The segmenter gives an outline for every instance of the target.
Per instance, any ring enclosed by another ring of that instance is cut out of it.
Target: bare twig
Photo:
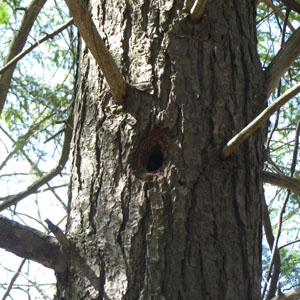
[[[299,239],[292,241],[283,245],[278,248],[279,250],[293,244],[300,242],[300,239]]]
[[[57,29],[46,35],[42,38],[36,42],[26,49],[21,52],[4,65],[0,70],[0,74],[4,73],[5,71],[13,65],[17,63],[17,62],[29,53],[35,48],[45,41],[52,38],[64,30],[72,24],[73,24],[73,18],[70,19]]]
[[[19,137],[17,141],[13,140],[10,136],[2,126],[0,126],[0,128],[14,143],[14,147],[9,153],[5,159],[1,162],[0,166],[0,170],[4,167],[10,158],[24,147],[30,137],[39,129],[41,124],[53,116],[50,114],[43,119],[38,122],[37,121],[39,117],[35,118],[35,120],[33,120],[32,124],[24,135]]]
[[[206,5],[207,1],[208,0],[195,0],[194,4],[191,9],[190,14],[191,18],[193,22],[198,22],[200,19],[202,15]]]
[[[60,249],[60,246],[56,239],[45,234],[35,229],[20,224],[7,218],[0,216],[0,247],[17,255],[25,258],[33,260],[45,266],[53,269],[58,272],[64,272],[66,268],[66,258]]]
[[[281,262],[280,257],[280,253],[277,244],[275,251],[274,248],[274,237],[271,224],[270,218],[267,206],[264,202],[263,222],[270,250],[272,251],[274,250],[273,267],[272,277],[271,278],[268,291],[265,300],[270,300],[275,295],[278,281],[280,273]],[[287,9],[285,16],[281,37],[280,47],[282,48],[285,43],[285,37],[287,24],[290,11]],[[279,110],[277,110],[276,121],[273,129],[274,131],[278,124]],[[281,93],[281,81],[279,80],[277,92],[279,97]],[[278,291],[280,291],[280,283],[278,286]],[[270,135],[269,140],[270,142],[271,137]]]
[[[1,211],[11,206],[17,204],[21,200],[33,193],[37,191],[41,186],[45,184],[57,175],[62,171],[65,165],[68,160],[72,135],[73,117],[73,113],[71,109],[68,120],[66,123],[64,141],[63,143],[61,155],[57,166],[48,173],[31,185],[25,190],[15,195],[10,196],[4,201],[0,205],[0,211]]]
[[[285,19],[285,17],[283,13],[281,12],[280,8],[279,8],[273,4],[274,3],[270,0],[263,0],[263,2],[264,2],[270,7],[271,7],[274,12],[283,20]],[[289,21],[288,20],[287,25],[292,32],[295,32],[295,29]]]
[[[270,105],[250,123],[235,136],[223,147],[221,154],[221,158],[224,159],[228,158],[230,154],[234,151],[234,149],[238,146],[254,132],[265,123],[266,123],[269,117],[277,110],[300,91],[300,82],[298,84],[291,88],[278,98]]]
[[[264,296],[271,274],[272,268],[274,261],[276,253],[278,250],[278,243],[281,232],[281,229],[283,220],[283,216],[290,194],[290,190],[287,190],[287,192],[278,217],[278,226],[276,235],[272,250],[271,258],[266,276],[265,282],[262,293],[262,298],[263,300]],[[295,134],[294,147],[293,155],[290,172],[290,177],[292,177],[293,176],[297,160],[299,136],[300,130],[300,121],[299,119],[297,126]]]
[[[27,259],[22,259],[22,260],[19,266],[17,271],[15,273],[11,279],[5,292],[1,299],[1,300],[5,300],[8,296],[16,280],[20,274],[21,270]]]
[[[267,99],[272,92],[276,87],[280,79],[288,69],[300,53],[300,26],[290,37],[285,44],[276,55],[265,71],[266,83],[266,93]]]
[[[103,42],[86,6],[86,4],[81,0],[74,1],[72,0],[65,0],[66,3],[74,19],[74,23],[75,23],[82,37],[97,63],[100,67],[109,85],[113,95],[115,99],[118,104],[122,104],[123,99],[126,94],[126,83],[122,75],[113,58]]]
[[[46,0],[32,0],[32,1],[26,11],[19,29],[16,32],[12,41],[8,54],[5,59],[3,65],[5,65],[19,53],[21,52],[26,42],[29,33],[35,20],[44,4],[45,4]],[[0,77],[0,87],[1,85],[0,94],[0,116],[3,109],[7,94],[10,84],[11,80],[16,64],[12,64]]]

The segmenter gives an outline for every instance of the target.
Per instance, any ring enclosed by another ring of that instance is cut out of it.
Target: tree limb
[[[66,268],[66,256],[62,252],[56,238],[49,236],[37,230],[20,224],[7,218],[0,216],[0,247],[17,255],[37,262],[58,272],[64,272]]]
[[[296,288],[298,289],[295,289],[285,293],[281,293],[281,294],[271,299],[272,300],[298,300],[300,297],[300,288]]]
[[[46,0],[32,0],[32,1],[26,10],[21,24],[19,29],[14,36],[8,53],[4,61],[3,65],[5,65],[19,53],[21,52],[26,42],[29,33],[32,27],[34,22],[40,11],[46,2]],[[0,92],[0,115],[1,115],[10,85],[11,80],[16,64],[16,63],[10,66],[0,77],[0,85],[1,87]]]
[[[283,188],[289,189],[296,193],[300,195],[300,181],[296,179],[286,176],[270,172],[264,171],[262,173],[262,178],[263,182],[268,183],[279,186]]]
[[[229,156],[235,149],[238,146],[254,132],[265,123],[266,123],[270,116],[290,99],[296,95],[300,90],[300,82],[298,84],[291,88],[279,97],[261,113],[250,123],[230,140],[223,148],[221,152],[221,158],[224,159],[228,158]]]
[[[293,0],[281,0],[284,4],[285,5],[289,8],[287,9],[293,10],[299,14],[300,14],[300,5],[297,1]]]
[[[9,196],[7,200],[5,197],[5,200],[0,198],[3,202],[0,205],[0,211],[1,211],[11,206],[16,204],[23,199],[31,194],[35,192],[43,185],[49,181],[57,175],[62,171],[65,165],[68,160],[72,135],[73,119],[73,112],[71,111],[68,118],[66,122],[65,134],[62,149],[61,155],[58,163],[55,168],[28,187],[27,189],[15,195]]]
[[[74,21],[82,37],[97,63],[100,67],[109,85],[113,95],[117,103],[121,105],[124,98],[126,94],[126,83],[115,62],[100,36],[87,8],[85,3],[81,0],[65,0],[66,3],[74,19]]]
[[[285,44],[279,51],[274,58],[265,71],[266,85],[266,94],[268,98],[272,92],[276,87],[280,79],[288,69],[300,53],[300,26],[290,37]]]
[[[29,53],[35,48],[45,41],[51,38],[52,38],[56,35],[61,32],[72,24],[73,24],[73,18],[71,18],[61,26],[55,30],[48,34],[47,34],[42,38],[36,42],[26,49],[21,52],[4,65],[0,70],[0,74],[2,74],[13,65],[14,65],[21,59]]]

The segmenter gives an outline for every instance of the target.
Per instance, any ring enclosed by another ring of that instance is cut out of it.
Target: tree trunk
[[[150,1],[117,0],[103,1],[89,0],[90,10],[96,25],[130,86],[123,107],[117,106],[99,69],[83,42],[80,48],[79,67],[76,94],[68,234],[97,280],[91,280],[87,273],[70,264],[68,271],[58,279],[57,299],[127,299],[206,300],[259,299],[261,275],[261,208],[263,194],[260,176],[263,160],[264,130],[259,131],[249,139],[226,161],[220,160],[220,151],[229,139],[257,115],[265,107],[264,80],[256,48],[255,13],[255,1],[208,1],[204,15],[198,23],[193,23],[188,14],[194,1],[172,0]]]

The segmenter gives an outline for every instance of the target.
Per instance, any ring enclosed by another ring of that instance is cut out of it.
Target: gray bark
[[[256,49],[255,20],[255,1],[208,1],[204,14],[198,23],[193,23],[188,15],[193,1],[109,1],[90,0],[90,10],[97,27],[130,86],[124,107],[117,106],[94,60],[83,42],[80,49],[79,70],[76,93],[73,151],[68,224],[68,235],[99,280],[98,286],[89,282],[88,276],[71,264],[67,272],[58,278],[57,299],[103,299],[103,290],[109,299],[156,299],[226,299],[259,299],[261,274],[261,226],[263,193],[260,175],[262,167],[265,130],[261,128],[224,162],[220,158],[220,151],[227,141],[257,115],[265,106],[264,79]]]

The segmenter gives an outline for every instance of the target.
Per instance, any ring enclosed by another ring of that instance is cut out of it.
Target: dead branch
[[[58,272],[64,272],[66,268],[66,263],[67,261],[65,256],[62,252],[56,238],[49,236],[35,229],[25,226],[1,216],[0,217],[0,247],[17,255],[37,262]]]
[[[223,148],[221,154],[221,158],[224,159],[228,158],[229,156],[235,149],[238,146],[246,139],[252,134],[260,127],[265,124],[271,115],[293,97],[300,91],[300,83],[299,83],[287,91],[279,97],[261,113],[250,123],[230,140]]]
[[[88,48],[92,54],[103,73],[103,74],[109,85],[113,95],[117,103],[121,105],[124,98],[126,94],[126,83],[116,64],[116,63],[102,40],[96,27],[85,4],[82,0],[72,1],[74,0],[65,0],[66,3],[74,19],[74,21],[80,33]]]
[[[300,53],[300,26],[290,37],[284,45],[276,55],[265,71],[266,85],[266,93],[267,99],[272,92],[276,87],[280,79],[289,68],[294,61]]]
[[[4,61],[3,65],[5,65],[19,53],[21,52],[25,44],[26,40],[35,20],[46,1],[47,0],[32,0],[32,1],[26,10],[22,21],[20,27],[16,32],[14,36],[8,53]],[[0,87],[1,85],[0,94],[0,115],[1,115],[10,85],[12,76],[16,65],[16,63],[10,66],[0,77]]]

